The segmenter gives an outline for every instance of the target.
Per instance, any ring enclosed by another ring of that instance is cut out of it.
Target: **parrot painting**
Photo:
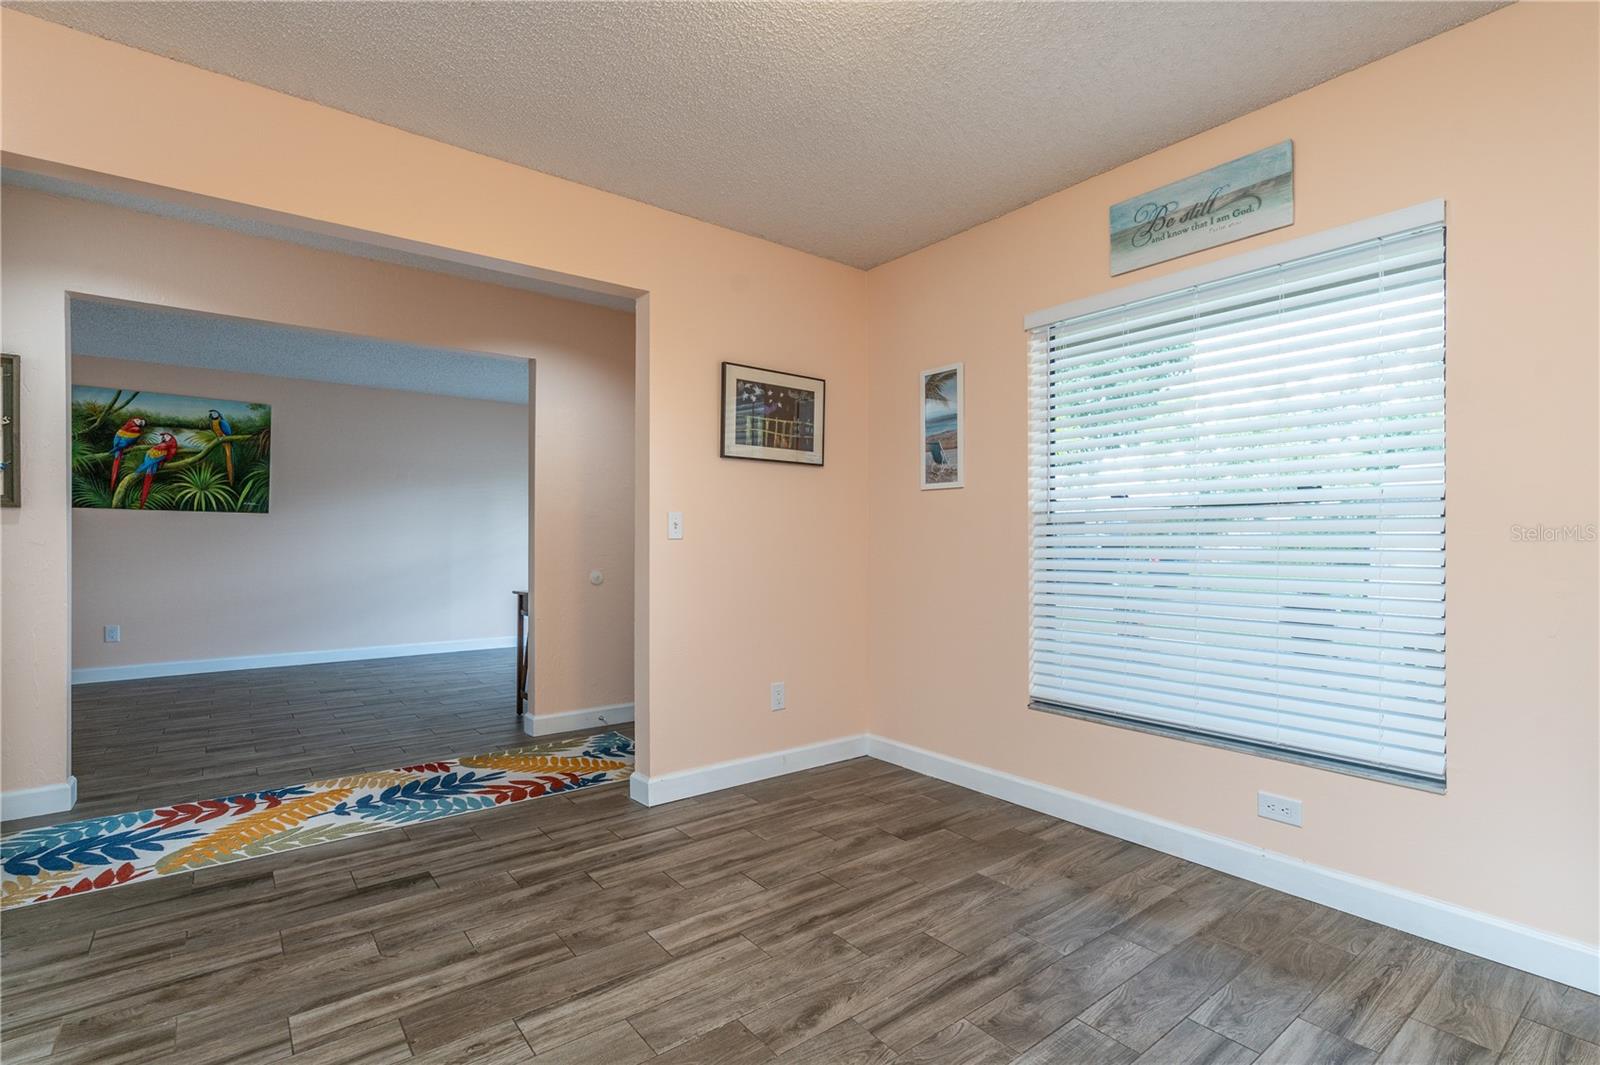
[[[135,472],[144,476],[140,497],[139,506],[143,510],[151,489],[153,478],[164,462],[176,455],[179,447],[175,438],[170,432],[160,432],[157,443],[150,447],[144,460]]]
[[[112,462],[110,476],[110,489],[115,491],[122,453],[140,439],[147,424],[145,418],[129,418],[114,435],[111,446]]]
[[[213,432],[219,439],[232,435],[233,431],[230,424],[220,411],[212,408],[209,412]],[[224,443],[222,447],[225,460],[228,481],[231,486],[234,482],[235,474],[232,449],[232,443]]]

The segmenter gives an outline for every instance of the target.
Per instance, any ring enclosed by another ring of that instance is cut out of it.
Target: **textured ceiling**
[[[12,3],[10,7],[460,146],[863,267],[883,262],[1456,26],[1500,5],[1446,2],[924,3],[647,2],[495,3],[421,2],[49,2]]]
[[[141,305],[75,298],[71,304],[71,339],[74,354],[301,379],[524,404],[528,403],[528,361],[396,343],[360,336],[322,332],[291,326]]]

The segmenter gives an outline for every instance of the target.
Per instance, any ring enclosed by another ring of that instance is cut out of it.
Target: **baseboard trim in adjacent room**
[[[76,804],[78,785],[76,776],[70,776],[62,783],[0,793],[0,820],[8,821],[70,810]]]
[[[292,652],[192,660],[182,660],[118,666],[81,668],[72,670],[72,684],[81,684],[303,665],[414,656],[515,647],[515,636],[498,636],[475,639]]]
[[[1215,835],[1021,777],[892,740],[869,735],[865,751],[871,757],[1138,844],[1516,968],[1594,993],[1600,993],[1600,951],[1595,947],[1409,891]]]
[[[866,735],[854,735],[833,740],[651,777],[635,773],[630,779],[630,795],[633,800],[647,806],[654,806],[859,757],[866,755],[867,739]]]
[[[521,720],[522,731],[529,736],[538,737],[590,728],[610,726],[634,721],[635,705],[630,702],[555,713],[523,713]]]

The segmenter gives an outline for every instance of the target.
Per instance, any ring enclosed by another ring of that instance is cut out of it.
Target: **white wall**
[[[73,669],[383,646],[511,639],[515,631],[512,589],[527,587],[528,408],[523,405],[75,355],[73,383],[266,403],[273,407],[272,488],[268,514],[239,514],[83,509],[73,510]],[[103,642],[106,624],[121,625],[121,643]]]

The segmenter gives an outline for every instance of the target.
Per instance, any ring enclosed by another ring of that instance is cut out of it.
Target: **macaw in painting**
[[[174,436],[168,432],[160,432],[157,443],[149,448],[144,460],[135,472],[144,476],[140,497],[139,508],[143,509],[151,489],[153,478],[164,462],[175,456],[178,450],[178,445]]]
[[[222,413],[212,408],[209,412],[212,430],[218,439],[232,435],[233,431],[230,424]],[[234,482],[235,475],[231,443],[222,444],[228,480],[231,486]]]
[[[116,432],[111,443],[112,462],[110,476],[110,488],[115,491],[122,453],[140,439],[147,424],[145,419],[135,417],[127,420]]]

